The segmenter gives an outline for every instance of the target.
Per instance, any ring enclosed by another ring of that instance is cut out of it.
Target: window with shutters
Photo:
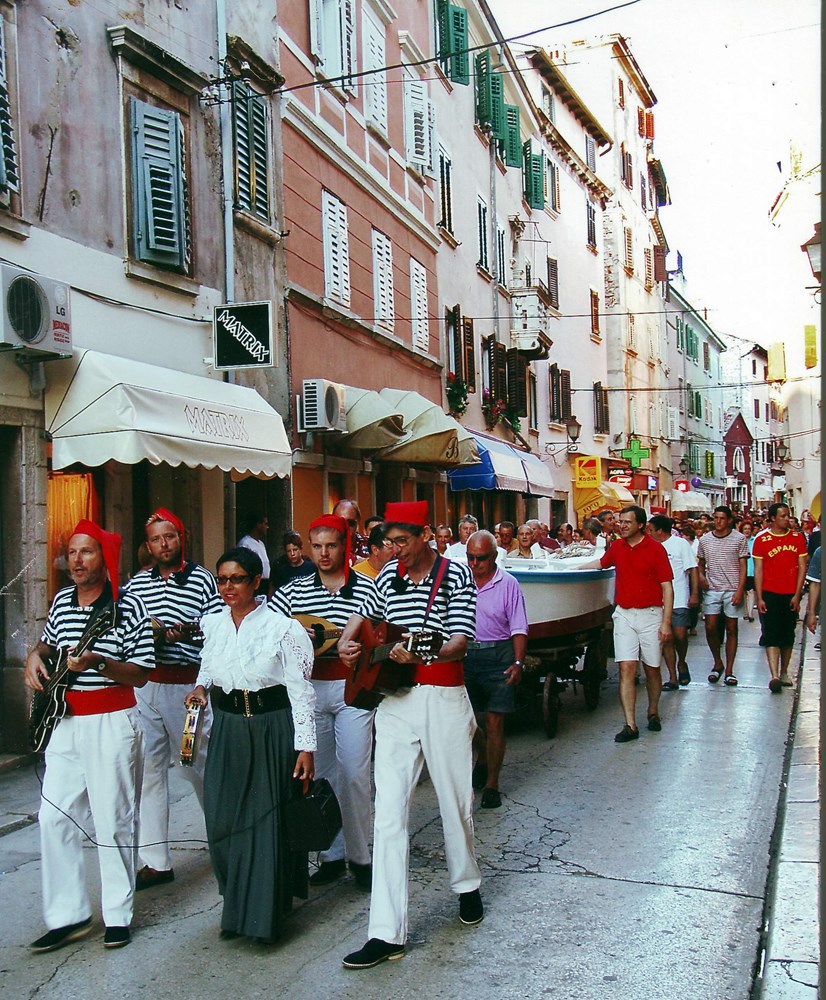
[[[710,347],[708,342],[703,342],[703,367],[706,372],[710,374],[711,364],[710,351]]]
[[[648,207],[647,184],[646,178],[644,174],[640,172],[640,200],[643,211],[647,211]]]
[[[478,253],[477,265],[488,273],[490,272],[489,263],[489,241],[488,208],[486,203],[483,199],[477,198],[477,221]]]
[[[350,276],[348,218],[346,205],[330,192],[323,190],[322,195],[322,223],[325,287],[325,297],[346,306],[350,305]]]
[[[542,108],[553,125],[556,125],[556,101],[553,92],[543,85],[542,94]]]
[[[530,207],[534,209],[543,209],[545,204],[544,191],[545,180],[544,175],[544,153],[534,153],[530,138],[523,145],[523,191],[525,199]]]
[[[596,208],[589,199],[586,203],[587,225],[587,234],[586,232],[587,245],[591,250],[597,250],[597,236],[596,213]]]
[[[514,348],[506,351],[507,377],[507,398],[511,414],[521,417],[528,417],[528,362],[523,353]]]
[[[595,139],[591,136],[586,134],[585,139],[585,158],[587,167],[594,172],[596,171],[596,144]]]
[[[528,368],[528,395],[529,425],[530,429],[535,431],[538,430],[538,405],[537,380],[535,372],[530,368]]]
[[[653,248],[654,260],[654,282],[666,282],[668,278],[666,266],[666,247],[657,245]]]
[[[507,137],[504,97],[504,75],[491,70],[492,60],[490,50],[477,53],[474,60],[475,68],[476,98],[476,120],[483,131],[489,131],[494,139],[505,142]]]
[[[755,419],[759,420],[760,416],[760,402],[757,398],[753,400],[754,411],[754,415]]]
[[[355,93],[356,85],[352,75],[358,72],[356,42],[356,0],[309,0],[310,10],[310,38],[311,50],[319,72],[340,89]]]
[[[677,316],[675,320],[676,334],[676,347],[679,352],[683,352],[684,348],[684,329],[682,317]]]
[[[608,401],[608,394],[607,389],[604,389],[601,382],[594,382],[593,387],[594,417],[594,430],[596,434],[606,434],[610,432]]]
[[[373,283],[374,297],[374,322],[386,329],[392,330],[394,326],[394,299],[393,278],[392,245],[391,240],[384,234],[373,228],[372,234]]]
[[[435,109],[427,94],[427,84],[422,80],[414,77],[411,70],[406,69],[404,88],[405,110],[405,137],[407,162],[425,171],[431,169],[433,158],[433,144],[435,129]]]
[[[467,386],[469,392],[476,392],[476,374],[474,328],[472,318],[462,316],[461,308],[459,304],[450,309],[445,310],[445,320],[447,335],[448,360],[449,370],[459,379],[463,380]]]
[[[5,18],[0,17],[0,142],[3,146],[0,150],[0,203],[9,208],[11,201],[10,196],[11,192],[19,192],[19,167],[15,123],[17,116],[13,109],[12,84],[17,82],[9,78],[14,64],[7,42]]]
[[[186,172],[186,154],[183,124],[179,113],[152,105],[133,97],[130,101],[133,198],[132,203],[132,231],[135,259],[186,273],[191,271],[191,235]]]
[[[644,282],[646,291],[651,291],[654,286],[654,274],[653,251],[651,247],[644,247],[644,263],[645,267]]]
[[[270,223],[270,128],[267,105],[264,98],[255,92],[246,81],[237,81],[232,84],[232,117],[235,161],[235,207],[252,214],[264,222]]]
[[[507,347],[495,339],[494,334],[483,339],[483,390],[489,394],[489,403],[507,402]]]
[[[680,414],[685,414],[684,380],[681,378],[678,379],[678,403]]]
[[[553,308],[559,309],[559,276],[558,259],[548,257],[547,262],[548,290],[550,302]]]
[[[623,78],[618,78],[617,83],[617,102],[619,108],[624,109],[625,107],[625,87]]]
[[[438,225],[449,233],[453,235],[453,205],[452,176],[452,162],[450,157],[443,147],[439,148],[439,182],[440,204],[440,216]]]
[[[504,227],[497,221],[496,230],[496,249],[495,276],[498,283],[503,286],[507,286],[507,265],[506,232]]]
[[[570,371],[559,368],[557,364],[552,364],[549,369],[549,383],[550,421],[559,423],[567,421],[572,414]]]
[[[596,337],[600,336],[600,297],[598,292],[592,289],[590,292],[590,306],[591,334]]]
[[[473,318],[463,317],[461,325],[462,329],[462,336],[464,355],[464,378],[468,387],[468,392],[476,392],[477,381],[476,376],[475,339]]]
[[[508,167],[519,167],[522,163],[522,149],[520,119],[520,109],[514,105],[504,104],[505,126],[505,139],[499,144],[499,154]]]
[[[544,175],[545,186],[544,191],[544,199],[547,206],[554,212],[558,213],[561,209],[560,176],[560,167],[548,159],[545,161],[546,167]]]
[[[695,416],[695,394],[691,384],[687,382],[686,387],[687,405],[688,407],[687,412],[689,417]]]
[[[367,122],[386,134],[387,128],[387,81],[385,69],[386,61],[385,29],[383,25],[376,21],[366,9],[363,14],[362,29],[363,63],[364,71],[369,74],[363,80],[365,116]]]
[[[633,275],[634,271],[633,248],[633,234],[630,226],[623,227],[624,241],[624,268],[629,275]]]
[[[635,315],[629,312],[627,315],[627,348],[629,351],[636,352],[637,348],[636,319]]]
[[[645,138],[653,140],[655,138],[654,119],[654,112],[651,110],[646,110],[645,115]]]
[[[677,441],[679,438],[679,418],[680,412],[679,407],[672,406],[668,406],[667,412],[668,428],[668,437],[670,441]]]
[[[437,36],[437,49],[441,67],[452,82],[467,86],[470,81],[469,63],[467,13],[465,9],[444,0],[437,0],[437,14],[436,18]]]
[[[412,342],[414,346],[429,353],[430,343],[427,292],[427,273],[425,267],[418,261],[411,257],[410,262]]]

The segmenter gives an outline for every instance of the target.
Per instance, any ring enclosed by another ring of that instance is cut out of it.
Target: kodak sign
[[[597,456],[577,456],[574,460],[574,485],[580,488],[598,488],[602,480],[601,471],[601,459]]]

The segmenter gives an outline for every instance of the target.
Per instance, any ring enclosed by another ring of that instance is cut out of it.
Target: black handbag
[[[329,782],[324,778],[314,781],[306,795],[301,794],[301,782],[297,782],[297,791],[287,805],[285,812],[285,830],[289,850],[296,852],[310,852],[328,850],[342,826],[342,821],[339,803]]]

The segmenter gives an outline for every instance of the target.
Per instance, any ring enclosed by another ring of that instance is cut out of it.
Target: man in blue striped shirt
[[[459,897],[459,919],[466,925],[478,924],[485,916],[479,890],[481,876],[475,857],[473,839],[472,738],[477,725],[463,681],[462,662],[469,639],[475,638],[476,588],[467,565],[441,556],[429,545],[431,534],[427,501],[386,505],[386,539],[393,544],[398,557],[390,560],[377,577],[379,608],[364,607],[346,624],[338,651],[345,662],[355,663],[361,649],[355,638],[364,618],[395,624],[413,632],[432,629],[442,642],[435,659],[425,662],[399,642],[390,653],[391,659],[411,665],[413,686],[384,697],[376,712],[375,788],[376,792],[373,855],[373,883],[367,944],[342,960],[346,968],[363,969],[404,956],[408,925],[408,869],[410,801],[425,762],[436,793],[443,827],[451,888]]]
[[[173,752],[180,744],[185,714],[184,699],[195,683],[200,665],[200,645],[192,639],[191,630],[202,617],[223,607],[213,575],[203,567],[184,557],[184,524],[170,511],[160,507],[146,521],[146,542],[155,565],[136,574],[129,582],[127,590],[144,601],[155,624],[156,666],[151,679],[138,696],[145,755],[140,811],[140,857],[144,866],[137,872],[137,891],[172,881],[174,873],[169,845],[169,763]],[[206,706],[198,752],[192,767],[182,769],[181,774],[192,784],[203,809],[203,778],[211,721],[211,709]]]
[[[155,662],[149,613],[140,598],[127,594],[118,602],[116,623],[84,652],[67,657],[72,679],[66,697],[68,712],[57,724],[46,749],[46,766],[39,819],[41,837],[43,908],[48,931],[30,946],[34,952],[51,952],[88,934],[92,924],[91,905],[86,888],[83,855],[83,825],[91,810],[98,850],[106,948],[117,948],[129,944],[134,895],[135,851],[138,830],[137,783],[141,768],[142,744],[134,689],[144,686]],[[50,673],[46,663],[54,661],[60,651],[73,651],[96,613],[105,612],[116,598],[121,537],[82,519],[68,541],[66,562],[74,584],[59,591],[51,606],[41,640],[27,658],[24,681],[32,691],[42,691]]]

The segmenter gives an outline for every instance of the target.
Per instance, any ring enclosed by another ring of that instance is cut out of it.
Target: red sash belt
[[[320,658],[315,660],[312,671],[311,680],[318,680],[327,681],[338,680],[345,680],[349,674],[349,667],[339,658]]]
[[[136,702],[135,692],[133,686],[114,685],[103,688],[89,691],[75,690],[68,690],[65,695],[70,714],[78,716],[85,715],[105,714],[122,710],[135,706]]]
[[[437,662],[429,665],[421,664],[414,664],[413,684],[439,686],[462,686],[464,682],[463,666],[462,661],[450,661],[446,662]]]
[[[149,680],[163,684],[184,684],[191,685],[196,682],[199,670],[198,666],[157,664],[149,675]]]

